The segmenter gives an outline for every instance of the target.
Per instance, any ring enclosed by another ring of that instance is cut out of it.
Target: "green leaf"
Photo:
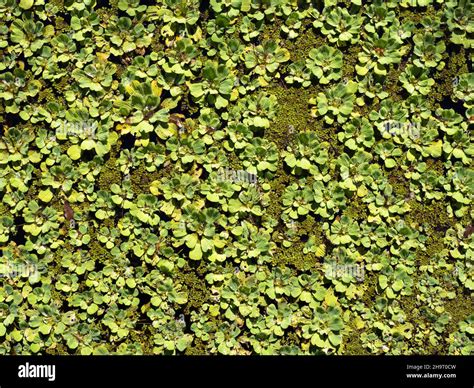
[[[190,259],[195,260],[201,260],[202,256],[202,252],[200,244],[198,243],[193,250],[190,251]]]
[[[19,7],[25,10],[28,9],[30,9],[34,4],[34,0],[20,0]]]
[[[191,249],[193,249],[196,245],[198,241],[198,238],[196,234],[194,233],[186,236],[185,239],[186,246]]]
[[[68,148],[67,153],[69,157],[73,160],[78,160],[81,156],[81,147],[77,145],[72,145],[72,146]]]
[[[388,168],[392,168],[396,166],[397,164],[395,160],[390,158],[389,158],[385,160],[385,166]]]
[[[189,345],[192,339],[191,339],[189,335],[186,335],[181,337],[177,340],[176,347],[180,352],[184,351]]]
[[[341,344],[342,340],[342,337],[343,336],[332,333],[329,333],[328,338],[332,345],[337,346]]]
[[[388,284],[388,280],[387,276],[383,275],[380,275],[379,278],[379,284],[382,289],[384,289],[386,288]]]
[[[132,278],[127,278],[126,281],[127,286],[132,289],[136,287],[136,283],[134,279]]]
[[[426,149],[430,156],[431,155],[433,157],[440,157],[442,154],[442,144],[443,146],[442,140],[438,140],[438,141],[431,143],[431,145]]]
[[[41,348],[40,344],[34,343],[30,345],[30,350],[34,353],[35,353],[39,352]]]
[[[52,326],[48,324],[41,324],[39,328],[39,332],[42,334],[47,335],[50,333]]]
[[[198,83],[196,84],[189,84],[189,88],[190,92],[193,97],[197,98],[201,97],[204,93],[203,88],[204,85],[202,83]]]
[[[94,303],[92,303],[87,309],[87,313],[90,315],[94,315],[98,310],[98,306]]]
[[[39,192],[38,197],[42,201],[47,203],[50,202],[53,197],[53,193],[48,189],[47,189]]]
[[[404,284],[402,280],[396,280],[393,284],[392,286],[393,290],[397,291],[397,292],[401,290],[403,288]]]

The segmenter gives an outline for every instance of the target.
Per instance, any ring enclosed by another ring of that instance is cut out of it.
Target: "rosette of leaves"
[[[20,171],[16,171],[13,169],[8,168],[4,177],[8,177],[8,181],[6,183],[5,187],[7,188],[7,192],[12,191],[17,191],[20,193],[28,193],[28,188],[27,184],[31,181],[33,174],[34,169],[31,164],[27,164],[25,168],[24,166]]]
[[[123,207],[126,209],[130,209],[130,214],[139,220],[143,223],[153,226],[159,225],[160,217],[157,213],[160,204],[158,199],[154,195],[148,194],[140,194],[137,198],[136,202],[125,201]]]
[[[320,181],[315,181],[312,187],[313,197],[316,204],[314,212],[324,218],[332,219],[339,209],[344,207],[346,202],[346,198],[344,190],[338,183],[331,181],[327,187]]]
[[[304,180],[299,183],[294,183],[286,188],[282,195],[282,203],[283,215],[286,214],[292,219],[297,220],[301,216],[307,215],[311,211],[313,210],[314,198],[314,193],[310,186],[306,186]]]
[[[458,130],[454,134],[444,141],[442,145],[443,151],[443,155],[447,160],[450,159],[456,160],[457,159],[461,159],[462,163],[467,165],[471,162],[474,155],[474,146],[470,138],[467,127],[467,123],[465,121],[459,125]]]
[[[381,28],[385,28],[389,25],[394,23],[397,20],[395,11],[388,8],[386,4],[383,0],[375,0],[374,2],[366,7],[365,8],[364,13],[368,16],[365,20],[364,29],[371,34],[376,32]]]
[[[267,128],[270,126],[270,122],[276,115],[278,107],[278,101],[275,95],[268,95],[265,93],[255,93],[239,101],[236,106],[230,109],[229,116],[231,116],[234,121],[242,121],[244,125],[253,128]]]
[[[135,256],[148,263],[154,265],[158,264],[158,269],[164,273],[167,274],[171,272],[173,268],[173,264],[168,260],[164,259],[162,255],[169,257],[169,249],[167,246],[168,241],[167,240],[168,233],[164,228],[160,230],[160,236],[158,237],[152,230],[147,227],[142,228],[135,226],[131,233],[122,226],[126,223],[122,222],[118,225],[122,235],[130,236],[129,239],[130,243],[125,243],[128,244],[121,249],[131,250]],[[116,253],[115,257],[123,258],[123,253],[119,252],[113,252],[117,249],[112,248],[111,253]],[[134,279],[141,277],[138,273]],[[128,267],[127,272],[128,273],[132,267]],[[126,264],[127,264],[127,260],[121,260]],[[128,214],[125,220],[129,219]],[[164,223],[158,223],[158,225],[162,225]],[[131,276],[127,275],[128,279]],[[136,280],[129,280],[134,282]]]
[[[23,209],[23,216],[26,224],[22,226],[25,232],[33,236],[37,236],[40,234],[48,234],[49,232],[57,230],[59,227],[57,212],[53,209],[49,207],[45,208],[46,209],[40,207],[36,200],[32,200],[34,201],[29,202],[28,206]]]
[[[287,6],[286,9],[289,14],[286,17],[281,27],[282,31],[286,34],[288,39],[292,40],[299,36],[299,30],[301,29],[303,20],[304,20],[307,14],[307,10],[301,10],[303,11],[296,10],[292,10],[292,6]]]
[[[324,45],[320,47],[312,49],[309,53],[309,57],[306,61],[306,66],[319,81],[320,84],[328,84],[330,81],[340,79],[342,74],[343,56],[341,51],[330,46]]]
[[[217,110],[228,106],[229,100],[234,99],[239,95],[231,96],[234,88],[235,77],[224,64],[219,64],[213,61],[207,61],[202,72],[202,82],[192,83],[188,81],[187,83],[190,92],[194,99],[202,106],[206,102],[216,107]]]
[[[350,298],[354,296],[357,291],[354,283],[363,282],[364,270],[361,256],[358,252],[342,246],[338,246],[332,253],[329,259],[325,261],[324,265],[325,273],[325,277],[330,280],[335,287],[335,291],[346,294]]]
[[[106,44],[111,46],[108,49],[112,55],[119,56],[131,52],[136,49],[146,47],[151,44],[153,34],[152,30],[153,26],[150,24],[148,28],[145,28],[143,24],[134,22],[128,17],[123,17],[117,18],[115,15],[110,18],[102,38],[107,42]]]
[[[352,112],[354,105],[355,97],[355,93],[357,89],[357,83],[350,81],[345,85],[340,83],[329,88],[324,93],[320,92],[317,97],[314,97],[309,100],[309,104],[317,106],[312,108],[311,113],[313,117],[324,116],[325,123],[332,124],[336,121],[341,124],[346,121]]]
[[[315,132],[306,131],[297,134],[295,145],[287,148],[288,150],[283,152],[282,155],[286,164],[292,169],[291,173],[298,175],[304,170],[309,171],[312,175],[317,175],[319,172],[316,164],[323,166],[328,162],[328,153],[329,143],[325,142],[321,142]]]
[[[374,150],[377,155],[383,160],[386,168],[394,168],[397,164],[395,158],[402,156],[402,150],[398,147],[396,147],[393,143],[389,141],[384,141],[386,142],[381,142],[376,145]]]
[[[235,191],[233,187],[233,183],[226,180],[222,180],[217,178],[217,172],[214,171],[209,174],[209,179],[202,182],[199,189],[200,193],[204,195],[207,200],[213,203],[218,203],[223,204],[226,202],[226,198],[232,197]]]
[[[108,308],[101,321],[102,324],[109,329],[109,334],[111,339],[116,340],[122,340],[128,337],[131,330],[133,330],[136,324],[137,319],[137,315],[134,309],[123,309],[119,308],[117,304],[115,303]],[[124,285],[122,283],[122,288]]]
[[[98,14],[94,10],[85,8],[79,11],[74,11],[71,16],[71,20],[72,38],[77,41],[81,42],[85,41],[93,43],[89,40],[94,36],[101,36],[103,33],[103,28],[100,24],[100,19]]]
[[[456,205],[454,209],[454,213],[457,217],[461,217],[469,211],[469,205],[472,201],[474,190],[474,170],[469,168],[461,167],[455,167],[455,173],[452,179],[453,184],[452,189],[448,189],[447,196],[455,200],[456,201]]]
[[[162,144],[158,144],[150,142],[144,147],[142,146],[138,147],[135,154],[140,164],[144,163],[144,167],[147,172],[152,172],[157,171],[160,166],[163,166],[166,160],[166,153],[165,148]]]
[[[163,5],[167,6],[161,9],[162,17],[164,22],[171,24],[176,23],[185,27],[186,28],[195,25],[199,19],[199,0],[164,0]],[[165,31],[173,31],[172,27],[166,26]]]
[[[96,121],[90,118],[88,111],[84,108],[78,109],[71,109],[66,112],[64,121],[57,120],[53,125],[59,125],[67,130],[63,131],[58,128],[56,136],[58,140],[70,140],[73,145],[68,148],[67,155],[73,160],[78,160],[81,156],[82,150],[95,150],[98,156],[102,156],[109,152],[112,146],[118,138],[118,134],[108,130],[106,125],[101,122]]]
[[[41,88],[41,82],[35,79],[28,77],[27,72],[17,67],[13,72],[7,72],[0,74],[0,99],[6,113],[11,113],[15,114],[20,112],[20,117],[27,119],[29,117],[24,115],[23,110],[19,112],[23,105],[27,102],[29,97],[35,97],[39,92]]]
[[[228,319],[242,318],[246,319],[251,318],[259,318],[261,315],[258,305],[258,300],[260,296],[260,293],[258,289],[258,282],[255,275],[246,275],[244,271],[241,271],[237,268],[228,280],[224,281],[221,292],[213,297],[212,298],[214,302],[223,302],[229,305],[228,306],[225,314]]]
[[[4,24],[3,24],[1,25],[0,26],[0,49],[2,49],[8,46],[8,37],[9,33],[8,26]],[[2,65],[0,65],[0,71],[3,70]]]
[[[450,37],[450,41],[456,44],[465,46],[463,48],[474,48],[474,41],[471,37],[474,30],[474,26],[473,15],[474,11],[473,4],[468,0],[461,0],[457,1],[451,0],[446,3],[444,10],[444,14],[448,28],[451,33]]]
[[[169,318],[168,314],[163,313],[159,313],[153,316],[154,320],[156,323],[156,331],[153,337],[153,341],[154,345],[153,350],[153,354],[168,355],[174,355],[184,351],[189,347],[193,340],[193,334],[185,333],[186,327],[186,322],[178,318],[177,319]]]
[[[190,204],[195,192],[197,188],[198,181],[195,177],[185,173],[178,176],[180,177],[174,176],[167,180],[153,182],[150,188],[151,194],[162,196],[165,198],[160,208],[164,213],[172,217],[176,215],[180,209]]]
[[[232,198],[228,200],[228,205],[223,205],[223,210],[227,210],[232,213],[244,213],[248,212],[255,215],[259,216],[263,216],[263,211],[261,205],[261,195],[258,189],[254,186],[249,186],[246,190],[239,193],[238,199]]]
[[[386,296],[390,299],[394,299],[401,295],[411,295],[412,291],[413,281],[410,275],[410,269],[405,266],[401,264],[397,265],[395,269],[394,269],[386,263],[381,273],[378,278],[378,283],[380,288],[385,292]]]
[[[247,126],[241,123],[232,123],[227,127],[227,131],[229,139],[224,141],[224,147],[230,151],[235,149],[238,150],[244,149],[246,146],[252,139],[254,135],[251,129]]]
[[[191,78],[193,75],[192,71],[198,70],[202,63],[197,59],[199,52],[196,46],[191,39],[188,38],[176,39],[176,44],[171,49],[167,50],[167,54],[166,56],[168,61],[163,63],[162,67],[165,72],[173,74],[182,74],[187,78]]]
[[[56,55],[55,61],[60,62],[68,62],[73,59],[77,49],[77,46],[73,39],[66,34],[62,33],[55,36],[52,40],[52,46]]]
[[[147,6],[142,4],[141,6],[140,4],[140,0],[119,0],[117,6],[117,8],[126,13],[130,16],[132,17],[137,15],[138,14],[142,14],[147,10]]]
[[[326,295],[327,289],[323,285],[323,279],[320,273],[315,272],[310,274],[304,273],[298,276],[298,281],[300,285],[299,289],[295,288],[295,291],[292,296],[297,298],[297,300],[306,304],[316,304],[324,300]]]
[[[46,26],[40,21],[35,21],[31,12],[22,13],[21,19],[17,18],[11,23],[10,30],[11,31],[10,38],[13,43],[18,43],[19,46],[14,46],[18,54],[22,54],[26,58],[31,56],[36,52],[48,41],[48,39],[54,35],[54,28],[51,24]]]
[[[215,248],[220,249],[225,246],[225,232],[217,233],[217,225],[222,222],[222,216],[216,208],[207,208],[203,210],[198,210],[191,205],[183,210],[183,216],[184,226],[173,230],[173,235],[177,240],[176,245],[180,246],[184,244],[189,248],[189,258],[196,261],[201,260],[204,254],[208,257],[209,261],[219,261],[221,262],[225,260],[225,255],[217,252]]]
[[[167,140],[166,145],[167,150],[170,151],[169,158],[175,162],[179,161],[181,166],[195,162],[200,163],[205,159],[206,155],[206,145],[202,139],[187,138],[180,140],[175,137],[171,137],[171,138]]]
[[[433,119],[432,118],[431,113],[431,107],[428,101],[421,95],[416,94],[408,97],[403,103],[403,108],[407,108],[409,115],[413,117],[413,124],[422,122],[423,124],[426,120],[428,126],[429,124],[429,120]]]
[[[470,314],[466,319],[459,322],[458,325],[458,329],[455,333],[450,335],[449,342],[450,343],[449,350],[450,354],[465,355],[467,356],[472,354],[474,351],[474,314]]]
[[[342,245],[349,244],[356,241],[360,235],[360,229],[358,223],[347,216],[344,215],[339,218],[341,219],[336,219],[331,225],[326,232],[326,234],[331,243],[335,245]]]
[[[338,7],[325,7],[321,19],[317,19],[313,24],[313,27],[320,28],[322,33],[327,36],[329,41],[332,43],[338,43],[338,44],[346,42],[353,44],[357,43],[360,38],[360,30],[363,20],[363,18],[359,15],[351,15],[346,8]]]
[[[382,100],[388,97],[389,95],[386,88],[383,77],[375,74],[369,73],[358,82],[358,89],[359,93],[363,93],[366,96],[372,99],[376,97]],[[360,106],[359,101],[363,102],[363,97],[361,97],[356,100]]]
[[[396,122],[401,123],[407,123],[408,113],[407,109],[402,106],[398,101],[393,101],[390,97],[381,101],[379,110],[372,110],[369,115],[369,120],[377,123],[376,127],[381,133],[384,138],[390,138],[391,134],[387,130],[387,122],[394,123]]]
[[[339,349],[342,342],[342,332],[344,325],[340,315],[340,310],[334,306],[330,306],[326,308],[319,306],[312,311],[312,317],[305,322],[302,327],[302,338],[309,340],[310,344],[326,354],[330,354],[335,352]]]
[[[247,144],[243,152],[239,156],[247,172],[258,175],[260,173],[269,173],[266,175],[272,176],[277,169],[277,164],[279,157],[278,150],[275,143],[263,138],[253,138],[250,143]]]
[[[210,0],[210,5],[214,12],[219,13],[227,14],[230,16],[235,16],[239,15],[240,11],[247,13],[251,10],[251,1],[247,0]]]
[[[212,349],[211,352],[218,352],[223,355],[237,354],[237,349],[241,348],[239,341],[239,337],[242,331],[236,323],[229,323],[227,320],[218,325],[214,340],[215,344]]]
[[[198,121],[201,126],[206,127],[206,133],[214,131],[221,129],[222,125],[221,118],[219,114],[215,110],[211,108],[202,108],[200,112]]]
[[[362,50],[359,52],[358,57],[360,64],[355,66],[357,74],[363,76],[373,69],[375,74],[386,75],[388,71],[388,67],[392,64],[397,64],[401,62],[401,59],[406,52],[406,46],[402,46],[397,40],[390,36],[390,32],[386,32],[381,38],[377,34],[369,35],[364,40],[362,44]]]
[[[267,95],[262,92],[246,100],[246,106],[242,113],[243,121],[244,124],[252,127],[268,128],[271,120],[275,118],[278,107],[278,101],[275,95]]]
[[[122,74],[121,81],[121,87],[129,88],[134,86],[131,85],[132,81],[136,80],[140,82],[144,82],[149,81],[153,78],[157,78],[157,82],[163,87],[165,87],[167,77],[160,73],[159,68],[156,62],[154,61],[148,55],[144,57],[142,56],[135,56],[130,64]],[[184,82],[184,77],[182,76],[176,79],[182,79],[181,85]],[[177,77],[177,74],[173,75]]]
[[[29,130],[21,130],[16,127],[10,127],[5,129],[1,138],[0,139],[0,166],[10,162],[19,163],[23,165],[30,163],[28,157],[30,144],[35,138],[33,131]]]
[[[89,211],[93,212],[98,220],[102,221],[115,215],[115,209],[114,211],[115,206],[110,192],[103,190],[98,190],[96,200],[91,205]]]
[[[386,182],[382,182],[378,184],[378,191],[369,191],[366,201],[368,202],[368,209],[370,213],[367,220],[381,220],[381,217],[388,219],[391,214],[402,214],[406,212],[410,209],[406,202],[405,198],[394,193],[393,186]]]
[[[16,226],[14,222],[14,218],[9,215],[10,214],[4,213],[0,216],[0,243],[5,243],[9,241],[10,237],[10,236],[14,234],[17,227]],[[4,178],[0,178],[0,182],[2,179]],[[2,187],[1,184],[0,187]]]
[[[374,130],[372,125],[368,119],[364,117],[360,118],[354,118],[345,124],[344,123],[343,129],[345,129],[337,134],[339,141],[345,145],[349,150],[355,151],[361,148],[371,148],[375,142]]]
[[[473,106],[472,102],[474,101],[474,73],[465,73],[460,75],[458,79],[458,83],[454,89],[454,93],[455,97],[467,103],[468,106]]]
[[[124,85],[125,91],[130,95],[127,101],[117,101],[115,104],[119,114],[128,118],[126,122],[120,126],[123,132],[127,132],[132,124],[134,125],[133,130],[137,132],[142,132],[146,133],[154,131],[154,127],[151,123],[159,122],[163,123],[167,123],[169,118],[169,110],[176,106],[176,102],[173,98],[161,99],[162,90],[155,81],[141,83],[136,80]]]
[[[300,61],[292,62],[289,66],[288,64],[287,70],[288,74],[285,78],[285,82],[291,85],[298,84],[305,88],[311,85],[311,71],[308,69],[304,60],[298,60]]]
[[[419,93],[423,95],[427,95],[430,93],[431,89],[435,82],[435,80],[429,77],[429,70],[424,68],[418,67],[414,65],[408,65],[405,70],[400,76],[399,79],[403,86],[410,94]]]
[[[41,174],[41,182],[43,186],[49,186],[53,189],[59,189],[65,193],[69,192],[72,188],[73,184],[77,182],[81,174],[72,164],[71,158],[65,155],[61,155],[58,159],[57,164]],[[38,193],[38,197],[45,203],[50,202],[54,195],[48,187]]]
[[[71,76],[77,81],[80,88],[87,89],[97,92],[103,92],[112,85],[113,77],[116,71],[116,67],[114,64],[107,62],[96,61],[96,63],[87,65],[82,69],[77,68],[72,71]]]
[[[264,19],[253,19],[246,15],[243,17],[239,27],[240,33],[242,38],[245,42],[249,42],[253,39],[259,36],[260,32],[264,26]]]
[[[275,267],[270,273],[266,272],[258,272],[256,275],[259,281],[258,286],[259,292],[264,294],[273,301],[278,301],[292,297],[297,298],[302,291],[302,289],[297,278],[293,274],[290,268],[287,267],[283,268]]]
[[[269,342],[273,342],[275,337],[282,337],[290,326],[291,327],[293,315],[293,311],[289,304],[283,302],[276,304],[269,304],[266,308],[263,319],[259,319],[255,318],[247,320],[247,324],[251,333],[260,338],[268,338]],[[252,320],[256,323],[251,324]]]
[[[270,237],[269,233],[257,227],[246,221],[242,221],[240,224],[232,229],[232,234],[238,238],[234,245],[238,250],[238,256],[243,260],[250,258],[257,258],[260,263],[268,255],[270,248]]]
[[[423,31],[432,35],[436,38],[441,38],[445,35],[444,34],[442,27],[442,23],[440,18],[439,15],[432,15],[428,16],[424,16],[420,23],[423,27]]]
[[[232,34],[228,29],[232,30],[235,26],[231,26],[228,21],[227,26],[223,31],[226,33],[223,36],[219,37],[212,36],[210,40],[210,45],[212,48],[208,51],[207,56],[218,56],[221,60],[225,61],[226,66],[230,69],[234,69],[240,61],[240,59],[245,47],[240,40],[226,34]]]
[[[436,39],[434,35],[430,33],[426,33],[422,34],[420,33],[414,35],[413,40],[415,44],[414,49],[414,54],[418,57],[413,60],[413,64],[421,68],[429,68],[436,67],[439,71],[445,66],[444,62],[442,62],[443,54],[446,50],[446,46],[443,40],[436,41]]]
[[[357,191],[358,196],[362,197],[367,194],[367,186],[380,179],[382,175],[378,164],[370,163],[373,159],[372,154],[366,151],[357,150],[352,157],[345,153],[341,154],[336,161],[336,165],[338,166],[341,179],[339,184],[343,188],[352,191]]]
[[[247,69],[251,69],[251,74],[253,73],[263,77],[267,82],[270,78],[266,76],[279,77],[278,73],[276,73],[280,65],[290,59],[290,54],[288,50],[279,46],[279,42],[272,40],[266,40],[261,45],[255,46],[253,45],[246,47],[242,55],[243,60]]]

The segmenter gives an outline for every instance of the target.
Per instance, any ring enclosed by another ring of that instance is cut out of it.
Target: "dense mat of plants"
[[[474,9],[469,0],[313,0],[141,0],[0,0],[0,245],[0,354],[469,354],[473,352],[474,310],[473,156],[474,84],[472,61],[474,42]]]

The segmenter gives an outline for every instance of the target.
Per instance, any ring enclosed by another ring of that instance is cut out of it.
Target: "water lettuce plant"
[[[474,273],[473,170],[473,6],[469,0],[326,0],[322,1],[180,0],[48,1],[0,0],[0,355],[87,355],[126,354],[187,355],[472,354]]]

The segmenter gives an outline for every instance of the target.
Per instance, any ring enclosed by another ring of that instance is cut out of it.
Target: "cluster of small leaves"
[[[472,125],[474,120],[473,5],[468,0],[373,0],[269,1],[239,0],[80,1],[0,0],[0,354],[363,354],[472,353],[474,273],[474,182]]]

